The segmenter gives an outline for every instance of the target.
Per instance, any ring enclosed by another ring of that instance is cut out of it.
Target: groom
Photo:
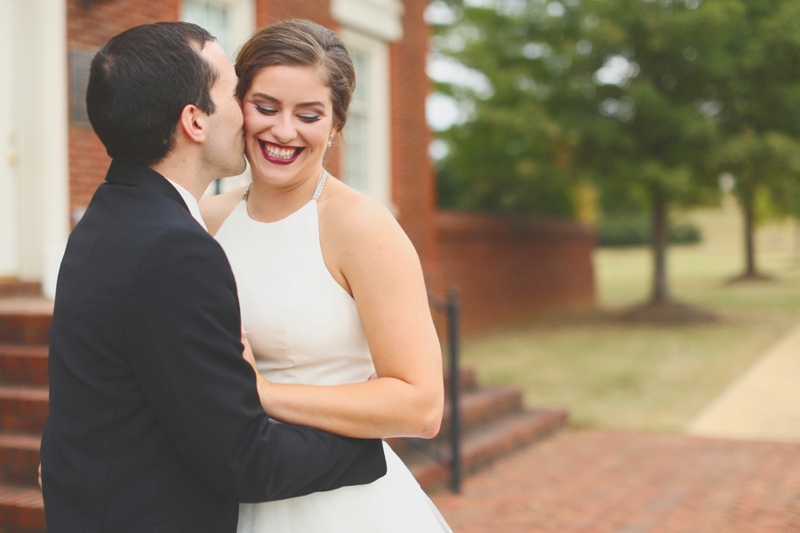
[[[92,62],[86,107],[94,129],[113,159],[104,183],[98,189],[82,220],[72,232],[59,275],[52,327],[49,365],[51,413],[44,431],[41,449],[43,495],[49,532],[130,532],[233,533],[237,528],[238,502],[275,500],[373,481],[386,473],[381,441],[340,438],[311,428],[271,423],[260,404],[253,370],[242,356],[239,309],[234,278],[222,249],[203,229],[196,202],[212,180],[244,171],[242,111],[235,97],[236,75],[223,50],[205,30],[189,23],[159,23],[132,28],[106,42]]]

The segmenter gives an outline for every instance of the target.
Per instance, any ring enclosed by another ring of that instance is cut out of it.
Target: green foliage
[[[444,205],[475,209],[564,215],[575,211],[571,193],[580,182],[592,181],[604,189],[628,189],[626,196],[648,197],[654,190],[684,204],[705,200],[698,186],[717,187],[713,179],[697,180],[703,157],[713,138],[714,126],[697,111],[689,89],[697,70],[684,56],[686,33],[704,33],[705,20],[697,12],[672,3],[641,0],[563,2],[553,15],[553,3],[533,0],[526,2],[495,1],[458,6],[459,16],[451,25],[437,27],[436,51],[484,75],[492,89],[479,92],[460,86],[439,84],[437,89],[458,99],[471,111],[469,120],[439,135],[450,147],[450,154],[439,164]],[[600,79],[604,70],[617,79]]]
[[[710,203],[719,197],[718,178],[723,171],[735,176],[735,191],[746,211],[800,215],[800,4],[797,0],[479,0],[437,0],[450,5],[456,16],[448,23],[435,26],[434,54],[451,59],[483,77],[484,84],[437,83],[436,90],[456,98],[467,119],[437,136],[448,144],[449,153],[438,165],[441,203],[454,208],[564,216],[576,214],[575,189],[588,182],[600,192],[601,212],[612,215]],[[664,269],[656,266],[656,275],[663,276]]]
[[[766,217],[800,214],[800,197],[797,193],[800,183],[800,141],[800,69],[800,3],[790,0],[726,1],[707,1],[709,6],[726,6],[727,21],[717,47],[733,58],[705,72],[705,91],[717,112],[708,116],[714,120],[718,133],[718,142],[708,158],[710,172],[727,172],[735,178],[735,186],[732,192],[737,196],[745,214],[746,275],[757,274],[753,236],[755,225]]]
[[[603,247],[625,247],[649,245],[652,241],[652,224],[646,217],[634,215],[630,216],[602,217],[597,226],[599,233],[598,244]],[[671,244],[698,244],[701,240],[701,231],[697,225],[685,222],[670,222],[668,229],[668,239]]]

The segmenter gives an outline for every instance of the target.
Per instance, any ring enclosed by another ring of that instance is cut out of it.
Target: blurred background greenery
[[[437,161],[440,206],[444,208],[567,218],[599,225],[602,244],[632,245],[646,239],[652,245],[651,290],[642,297],[654,305],[672,301],[665,252],[670,242],[698,242],[697,228],[674,221],[681,209],[718,204],[723,193],[737,198],[744,222],[741,277],[759,278],[753,233],[762,221],[800,214],[800,50],[800,3],[795,0],[434,0],[426,14],[435,31],[429,72],[436,85],[431,100],[452,108],[452,119],[439,124],[432,154]]]
[[[467,340],[464,361],[477,368],[484,381],[521,385],[530,404],[566,406],[576,424],[594,427],[678,431],[766,349],[800,319],[800,267],[797,218],[800,213],[800,6],[797,0],[433,0],[426,15],[435,30],[429,72],[436,85],[430,102],[449,111],[449,119],[439,122],[430,153],[436,161],[441,208],[573,219],[597,226],[601,246],[594,255],[600,309],[578,316],[550,317]],[[624,309],[674,305],[676,301],[707,312],[712,321],[652,324],[620,319]]]

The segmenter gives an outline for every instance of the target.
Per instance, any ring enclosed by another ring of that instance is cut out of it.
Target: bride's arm
[[[358,195],[347,195],[327,204],[320,219],[321,237],[326,263],[334,276],[354,297],[365,330],[378,378],[361,383],[335,386],[316,386],[270,383],[260,377],[259,386],[263,407],[275,419],[322,429],[344,436],[364,438],[382,438],[395,436],[434,437],[440,428],[443,405],[443,388],[441,350],[430,312],[420,262],[413,246],[392,215],[384,207]]]

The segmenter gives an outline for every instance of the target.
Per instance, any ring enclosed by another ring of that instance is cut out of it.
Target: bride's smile
[[[288,147],[279,145],[265,141],[258,141],[264,158],[273,163],[278,164],[290,164],[294,162],[302,151],[303,147]]]

